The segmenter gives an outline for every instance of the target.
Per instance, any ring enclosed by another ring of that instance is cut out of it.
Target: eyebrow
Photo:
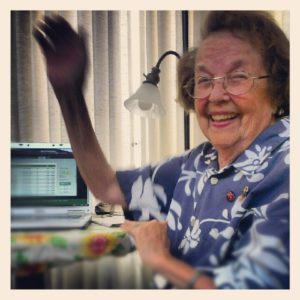
[[[241,67],[241,66],[246,64],[245,61],[246,60],[239,59],[235,61],[231,64],[230,68],[227,73],[229,73],[238,68]],[[196,73],[203,72],[211,74],[211,73],[208,68],[204,65],[201,65],[200,63],[200,65],[196,67]]]

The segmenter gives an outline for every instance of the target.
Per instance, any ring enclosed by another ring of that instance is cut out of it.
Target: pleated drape
[[[33,25],[44,15],[58,13],[67,19],[75,30],[83,30],[86,36],[89,59],[87,77],[84,92],[88,108],[96,134],[109,161],[115,168],[136,167],[149,162],[157,161],[164,157],[183,152],[183,110],[174,100],[176,96],[176,56],[167,57],[161,66],[161,77],[160,88],[167,115],[158,120],[145,119],[132,115],[124,108],[123,103],[139,86],[144,79],[142,74],[150,71],[164,51],[171,50],[182,52],[181,19],[181,11],[24,11],[23,11],[11,11],[11,47],[12,51],[11,64],[12,68],[11,87],[11,141],[16,142],[68,142],[68,138],[59,107],[52,90],[47,80],[45,66],[41,52],[31,35]]]

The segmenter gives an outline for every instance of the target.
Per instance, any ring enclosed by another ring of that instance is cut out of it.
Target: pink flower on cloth
[[[115,241],[111,236],[101,235],[90,235],[85,238],[83,253],[84,251],[84,256],[91,257],[100,256],[110,252],[113,248],[114,247],[116,242]]]
[[[106,238],[102,237],[94,237],[91,241],[90,245],[92,252],[96,254],[100,254],[104,252],[108,242]]]

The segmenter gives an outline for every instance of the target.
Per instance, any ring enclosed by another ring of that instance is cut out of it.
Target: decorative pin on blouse
[[[235,192],[230,191],[228,193],[227,191],[226,198],[227,200],[231,202],[235,200],[236,198],[235,194],[233,193]]]
[[[244,187],[242,192],[243,196],[247,196],[247,195],[249,191],[249,187],[247,186]]]
[[[249,186],[245,186],[243,189],[241,194],[238,198],[239,201],[243,201],[245,199],[249,192]]]

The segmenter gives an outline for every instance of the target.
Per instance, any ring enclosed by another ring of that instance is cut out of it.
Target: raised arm
[[[81,174],[89,188],[96,198],[107,203],[125,205],[125,201],[116,178],[115,173],[107,161],[98,142],[89,117],[88,112],[82,90],[85,76],[87,58],[87,54],[83,34],[78,34],[74,31],[66,20],[59,16],[45,17],[34,29],[32,33],[40,46],[46,61],[48,79],[51,83],[59,103],[62,112],[69,138],[77,164]]]

